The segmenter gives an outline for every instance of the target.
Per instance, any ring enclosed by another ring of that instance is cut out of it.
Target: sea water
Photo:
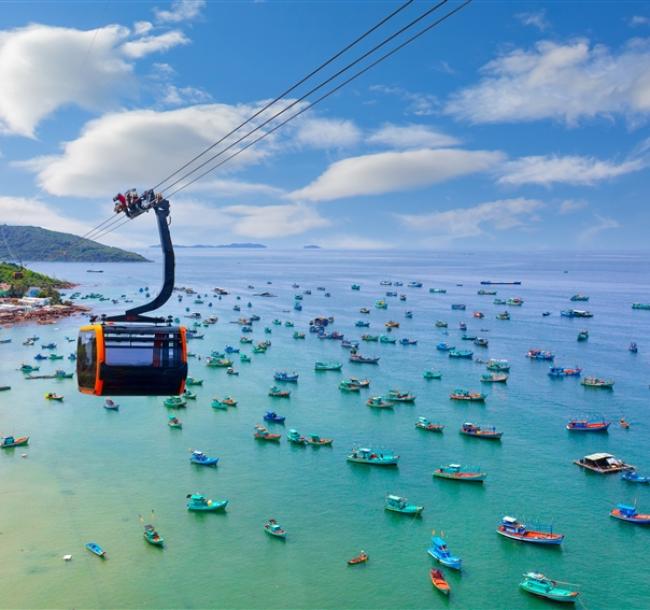
[[[190,374],[205,380],[186,409],[172,412],[162,406],[163,397],[118,397],[119,413],[102,409],[103,399],[78,394],[75,380],[26,380],[16,369],[53,340],[65,356],[76,348],[63,337],[74,337],[83,317],[63,320],[52,326],[22,325],[0,331],[14,342],[0,345],[0,384],[13,387],[0,395],[0,433],[31,436],[29,446],[0,452],[0,564],[2,568],[1,608],[27,608],[541,608],[545,603],[518,590],[522,573],[533,570],[575,585],[588,609],[650,608],[650,530],[611,519],[608,512],[619,502],[637,503],[640,512],[650,512],[650,489],[581,470],[572,461],[592,452],[611,452],[649,475],[650,312],[631,310],[632,302],[650,302],[647,254],[566,254],[297,251],[181,251],[177,261],[177,283],[207,294],[217,285],[231,293],[221,299],[210,293],[202,306],[175,294],[163,311],[182,318],[190,310],[220,317],[216,325],[198,329],[206,338],[189,342],[190,351],[202,356],[239,343],[240,327],[229,322],[256,312],[262,319],[254,325],[253,340],[271,339],[272,348],[243,365],[232,355],[239,377],[205,367],[205,360],[190,359]],[[37,264],[34,269],[79,283],[78,290],[144,301],[140,288],[159,289],[160,264]],[[338,341],[321,340],[307,332],[309,320],[319,315],[335,317],[333,328],[356,340],[364,333],[381,334],[388,319],[401,323],[392,335],[418,339],[416,347],[361,342],[361,354],[381,356],[379,366],[353,365]],[[494,529],[503,515],[549,523],[566,538],[561,548],[541,548],[501,538]],[[431,587],[428,572],[435,564],[426,552],[433,531],[445,537],[452,552],[463,559],[463,573],[445,571],[453,592],[448,600]],[[550,379],[547,363],[524,357],[530,347],[554,351],[557,366],[582,366],[584,374],[615,379],[614,391],[585,389],[576,378]],[[485,364],[451,358],[434,348],[441,341],[474,351],[475,358],[508,358],[512,367],[507,385],[479,383]],[[345,462],[348,451],[357,444],[393,450],[400,455],[399,468],[374,468]],[[434,468],[451,463],[479,465],[489,476],[482,486],[432,479]],[[255,442],[252,428],[269,408],[286,416],[286,426],[267,425],[284,436],[280,444]],[[571,434],[564,428],[571,416],[601,414],[613,423],[608,434]],[[366,398],[395,388],[416,394],[416,403],[378,411],[365,406]],[[186,494],[194,492],[229,502],[226,514],[199,514],[186,511]],[[499,298],[522,297],[523,307],[493,306],[493,296],[477,296],[480,280],[522,280],[522,286],[494,286]],[[385,493],[399,494],[425,507],[421,518],[413,519],[383,510]],[[297,371],[301,376],[288,401],[267,396],[276,370]],[[504,433],[500,444],[464,437],[457,432],[464,421],[495,426]],[[286,442],[288,429],[335,439],[332,447],[299,447]],[[450,392],[459,387],[487,392],[486,405],[449,401]],[[358,394],[340,393],[338,381],[350,375],[371,378],[371,388]],[[147,544],[142,537],[143,522],[153,522],[166,541],[164,551]],[[191,448],[221,458],[217,469],[194,466],[188,461]],[[264,534],[263,524],[273,517],[289,532],[285,543]],[[460,321],[467,322],[468,333],[489,338],[488,350],[461,340]],[[446,426],[443,434],[426,433],[414,428],[419,415]],[[236,396],[239,406],[223,411],[210,408],[212,397]],[[342,373],[313,371],[315,360],[343,361]],[[573,307],[591,310],[592,319],[563,319],[558,312]],[[67,361],[40,361],[41,374],[75,367]],[[83,549],[90,540],[104,546],[109,557],[104,562]],[[348,567],[345,563],[362,549],[371,556],[367,565]],[[294,295],[308,289],[301,312],[292,310]],[[441,381],[425,381],[421,375],[428,369],[443,371]],[[182,431],[166,426],[170,412],[183,419]],[[83,301],[104,312],[117,312],[110,302]],[[65,394],[62,404],[43,399],[47,391]],[[33,333],[40,337],[35,347],[22,347],[22,341]],[[575,292],[590,295],[589,303],[570,303]],[[272,326],[273,318],[294,321],[295,328]],[[495,314],[509,308],[511,321],[498,321]],[[390,289],[406,295],[406,301],[384,296]],[[387,298],[387,311],[372,307],[378,298]],[[580,329],[589,329],[589,341],[576,342]],[[403,281],[402,287],[380,286],[380,280]],[[370,329],[354,328],[355,320],[369,319]],[[466,303],[467,311],[451,311],[451,303]],[[618,427],[621,416],[632,423],[630,431]],[[293,340],[294,329],[307,333],[305,341]],[[640,345],[636,356],[626,349],[632,340]],[[447,288],[447,294],[429,294],[430,287]],[[434,328],[436,320],[448,321],[448,330]],[[423,281],[423,288],[408,288],[410,280]],[[264,290],[277,296],[269,298],[251,296]],[[477,309],[486,314],[482,321],[471,316]]]

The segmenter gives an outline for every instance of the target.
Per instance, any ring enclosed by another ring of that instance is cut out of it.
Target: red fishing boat
[[[450,591],[450,587],[448,583],[445,579],[441,571],[437,569],[430,569],[430,578],[433,585],[437,590],[446,595],[449,595]]]

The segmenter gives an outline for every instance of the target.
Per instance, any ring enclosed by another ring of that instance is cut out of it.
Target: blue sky
[[[647,248],[650,87],[650,2],[490,2],[475,0],[463,11],[220,169],[173,197],[174,238],[180,244],[255,241],[282,248],[314,243],[333,248],[588,249]],[[149,188],[397,7],[400,2],[269,2],[4,2],[0,29],[0,221],[82,233],[110,215],[112,195],[129,187]],[[416,1],[335,65],[339,68],[434,4]],[[140,246],[155,242],[153,218],[141,218],[101,240],[123,246]],[[451,0],[436,14],[458,5]],[[307,84],[292,99],[307,91]]]

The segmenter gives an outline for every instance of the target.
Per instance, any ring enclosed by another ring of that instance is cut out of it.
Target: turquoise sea
[[[650,486],[630,485],[615,475],[601,476],[578,469],[572,460],[597,451],[611,452],[650,475],[650,311],[632,311],[631,302],[650,302],[649,255],[629,253],[568,254],[293,251],[184,251],[177,258],[177,283],[206,294],[218,285],[231,294],[200,306],[171,300],[164,312],[183,317],[186,307],[220,319],[189,347],[200,356],[240,341],[235,302],[263,319],[254,326],[253,339],[273,341],[268,353],[252,356],[252,364],[236,364],[238,378],[191,359],[190,374],[205,380],[198,399],[178,414],[185,424],[182,431],[168,429],[162,398],[120,398],[120,412],[104,411],[101,399],[77,394],[75,381],[23,381],[18,365],[32,361],[41,344],[54,341],[65,356],[75,348],[63,336],[74,336],[82,318],[67,319],[54,326],[21,326],[0,330],[0,337],[14,340],[0,346],[0,385],[12,385],[11,391],[0,393],[0,433],[30,436],[30,446],[0,453],[0,551],[2,608],[381,608],[536,609],[548,604],[518,590],[522,572],[536,570],[574,585],[581,593],[579,606],[590,610],[650,608],[650,529],[615,521],[607,515],[617,502],[637,503],[640,512],[650,512]],[[79,283],[78,291],[141,299],[140,287],[157,291],[162,269],[156,264],[39,264],[34,269]],[[292,339],[293,328],[274,326],[271,336],[262,332],[276,318],[295,321],[295,330],[307,331],[309,321],[317,315],[334,316],[334,328],[353,340],[365,332],[380,334],[389,318],[401,323],[394,336],[418,338],[418,346],[361,344],[361,353],[381,356],[379,367],[350,364],[338,341]],[[269,407],[287,416],[287,429],[335,438],[333,447],[316,448],[255,442],[252,429]],[[503,514],[550,523],[567,537],[561,549],[539,548],[504,539],[494,532]],[[427,571],[435,564],[426,553],[432,530],[443,533],[452,551],[463,558],[463,573],[446,572],[453,591],[448,600],[432,588]],[[449,358],[434,348],[440,340],[473,350],[478,358],[507,358],[513,366],[507,386],[480,387],[484,364]],[[572,377],[554,381],[547,376],[548,363],[528,360],[525,352],[534,347],[554,351],[558,365],[583,367],[583,374],[615,378],[614,391],[589,390]],[[398,469],[379,469],[346,463],[346,454],[355,443],[395,450],[401,457]],[[480,465],[489,475],[484,485],[463,485],[431,478],[433,468],[452,462]],[[508,308],[513,319],[499,322],[492,296],[477,296],[483,280],[522,280],[522,286],[497,286],[498,298],[523,297],[524,306]],[[365,406],[365,399],[394,387],[417,394],[416,404],[378,412]],[[613,422],[609,434],[569,434],[564,427],[571,415],[602,414]],[[400,494],[425,507],[422,519],[412,519],[386,512],[383,505],[386,492]],[[268,398],[274,370],[297,370],[301,378],[288,401]],[[230,501],[227,513],[200,515],[185,510],[187,492]],[[495,426],[504,432],[501,444],[469,439],[457,433],[463,421]],[[457,387],[487,391],[486,405],[452,403],[447,395]],[[351,375],[370,377],[372,388],[359,396],[338,391],[339,379]],[[148,521],[152,519],[168,545],[163,551],[145,544],[139,514]],[[194,467],[188,460],[192,447],[221,458],[217,469]],[[264,534],[262,525],[273,516],[290,532],[285,544]],[[488,350],[461,342],[460,320],[467,322],[468,332],[489,338]],[[443,435],[420,432],[413,426],[419,415],[446,425]],[[225,412],[210,408],[212,396],[235,395],[240,405]],[[319,359],[344,361],[343,372],[315,373],[312,366]],[[593,311],[593,319],[561,319],[559,311],[573,306]],[[384,312],[372,306],[389,289],[408,295],[405,303],[391,297]],[[109,558],[102,562],[82,547],[92,539],[106,548]],[[364,548],[370,555],[368,565],[349,568],[345,562]],[[371,309],[369,330],[353,327],[363,305]],[[293,295],[307,289],[302,312],[292,310]],[[66,395],[61,405],[43,399],[49,389]],[[425,369],[441,369],[442,381],[424,381]],[[41,364],[41,371],[73,367],[66,361]],[[22,347],[22,340],[36,333],[40,338],[36,347]],[[574,293],[590,295],[590,303],[570,303]],[[404,281],[402,288],[380,286],[380,280]],[[591,332],[588,342],[575,341],[583,327]],[[433,325],[438,319],[449,322],[448,334]],[[622,416],[632,423],[630,431],[617,427]],[[467,311],[451,311],[451,303],[466,303]],[[268,289],[277,299],[250,296]],[[627,352],[631,340],[639,343],[638,355]],[[113,311],[111,304],[94,302],[99,311]],[[447,288],[447,294],[429,294],[430,287]],[[406,287],[410,280],[421,280],[423,288]],[[476,309],[486,313],[483,321],[471,317]],[[85,273],[88,267],[105,270],[103,274]]]

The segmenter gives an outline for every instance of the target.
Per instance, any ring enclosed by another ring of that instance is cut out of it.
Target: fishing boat
[[[454,310],[462,311],[466,310],[466,305],[461,303],[453,303],[455,304],[451,304],[451,309]]]
[[[482,374],[480,380],[483,383],[506,383],[509,377],[507,373],[488,373],[486,374]]]
[[[201,451],[197,450],[193,450],[190,456],[190,461],[195,464],[205,466],[216,466],[219,460],[219,457],[210,457],[205,454]]]
[[[650,310],[650,303],[633,303],[632,305],[632,309],[639,310]]]
[[[27,445],[29,441],[29,436],[16,437],[12,435],[8,435],[10,436],[3,437],[0,443],[0,448],[10,448],[20,446]]]
[[[506,300],[506,304],[510,306],[522,306],[524,302],[520,297],[512,297],[514,298],[509,298]]]
[[[363,334],[360,339],[366,342],[378,342],[379,340],[379,335],[378,335]]]
[[[450,464],[445,466],[441,466],[432,472],[432,476],[438,478],[467,482],[473,482],[482,483],[488,475],[481,471],[479,467],[473,466],[465,466],[458,464]]]
[[[39,371],[40,367],[27,364],[22,364],[19,370],[24,373],[28,374],[32,372]]]
[[[274,380],[280,382],[293,383],[297,383],[299,376],[296,372],[289,373],[285,371],[274,372]]]
[[[11,386],[0,386],[0,391],[7,391],[11,390]]]
[[[405,313],[405,317],[408,319],[412,319],[413,317],[413,312],[411,311],[406,311]]]
[[[292,334],[293,339],[298,340],[305,339],[305,334],[304,332],[296,331]]]
[[[466,341],[474,341],[478,338],[476,337],[478,336],[466,333],[465,333],[461,336],[461,340]],[[460,328],[462,329],[460,330],[466,330],[464,329]]]
[[[431,556],[443,565],[452,569],[461,570],[462,565],[462,561],[459,557],[452,555],[447,546],[446,542],[441,538],[434,535],[431,541],[431,546],[427,551]]]
[[[580,593],[558,586],[558,581],[552,580],[540,573],[533,572],[529,572],[523,575],[524,579],[520,582],[520,586],[523,590],[536,596],[545,598],[556,602],[575,603],[577,597]]]
[[[186,506],[188,510],[200,512],[212,512],[223,511],[227,506],[229,500],[217,501],[208,499],[201,494],[196,493],[186,495],[188,501]]]
[[[366,552],[362,550],[358,555],[348,560],[347,561],[347,565],[351,566],[353,565],[357,565],[365,563],[369,560],[369,556]]]
[[[467,422],[462,425],[459,433],[469,436],[489,440],[500,440],[503,433],[497,431],[494,427],[484,428]]]
[[[367,406],[372,408],[383,409],[391,409],[394,407],[394,403],[392,400],[379,396],[371,397],[366,401]]]
[[[187,389],[183,392],[182,397],[187,400],[196,400],[197,398],[197,394],[193,392],[188,389]]]
[[[391,494],[387,494],[385,498],[385,510],[407,515],[412,516],[420,516],[424,508],[423,506],[418,506],[413,504],[409,504],[407,498]]]
[[[34,359],[38,361],[47,360],[48,358],[48,356],[43,355],[39,353],[34,356]]]
[[[291,393],[290,390],[283,390],[276,386],[272,386],[267,394],[272,397],[289,398]]]
[[[59,402],[63,401],[64,396],[51,392],[49,392],[45,394],[45,399],[55,401],[59,401]]]
[[[317,361],[314,366],[315,371],[340,371],[342,367],[342,363],[335,361]]]
[[[492,358],[487,361],[486,365],[486,369],[490,371],[503,372],[509,372],[510,368],[510,364],[509,364],[508,360],[502,359],[496,359]]]
[[[622,473],[621,478],[626,481],[637,484],[650,484],[650,476],[645,476],[639,475],[637,471],[633,469],[633,470],[626,471]]]
[[[437,320],[435,324],[435,327],[438,328],[448,328],[448,323],[444,321],[440,320]]]
[[[379,340],[380,343],[385,344],[394,344],[396,343],[396,339],[397,338],[386,335],[380,335]]]
[[[164,406],[168,408],[186,408],[187,404],[186,400],[180,396],[173,396],[166,398],[163,402]]]
[[[321,438],[319,435],[313,434],[306,438],[307,444],[314,446],[331,446],[334,440],[330,438]]]
[[[418,341],[416,339],[412,339],[405,337],[399,340],[400,345],[406,346],[410,346],[417,345]]]
[[[263,417],[264,421],[281,424],[284,424],[286,417],[279,415],[273,411],[267,411]]]
[[[106,552],[101,546],[94,542],[89,542],[85,544],[85,548],[95,555],[101,558],[106,558]]]
[[[352,284],[351,289],[357,291],[361,289],[361,286],[358,284]]]
[[[575,318],[589,318],[593,317],[593,313],[585,310],[571,309],[569,310],[563,310],[559,313],[562,317]]]
[[[263,426],[258,424],[255,426],[254,439],[259,440],[273,442],[280,442],[281,436],[280,434],[271,433]]]
[[[486,395],[478,392],[472,392],[467,390],[461,389],[455,389],[450,395],[450,399],[458,401],[479,402],[485,402]]]
[[[508,311],[504,311],[496,315],[496,319],[501,320],[510,320],[510,315]]]
[[[53,343],[44,344],[42,345],[42,349],[54,349],[57,347],[56,343],[55,343],[51,342]]]
[[[570,301],[575,302],[588,302],[590,297],[579,293],[574,295],[570,298]]]
[[[538,349],[531,349],[527,352],[526,356],[531,359],[536,360],[552,361],[555,357],[553,353],[549,351],[545,351]]]
[[[371,364],[375,365],[378,364],[380,357],[369,357],[354,353],[350,355],[349,361],[354,363],[363,364]]]
[[[103,407],[107,410],[118,411],[119,409],[119,404],[114,402],[111,398],[107,398],[104,403]]]
[[[421,430],[432,432],[443,432],[444,426],[440,424],[435,424],[431,422],[425,417],[418,417],[416,424],[415,422],[415,427]]]
[[[228,405],[224,403],[221,399],[217,398],[213,398],[211,402],[211,407],[215,409],[226,410],[228,409]]]
[[[436,569],[430,569],[430,578],[433,586],[439,591],[445,595],[449,595],[451,590],[449,584],[445,579],[441,571]]]
[[[380,309],[387,309],[388,307],[388,305],[383,299],[381,300],[376,301],[375,306],[375,308]]]
[[[398,390],[392,389],[388,393],[387,399],[392,402],[412,403],[416,401],[416,396],[408,392],[402,392]]]
[[[423,378],[427,380],[438,380],[442,379],[442,373],[439,371],[434,371],[428,370],[423,373]]]
[[[574,461],[576,465],[600,474],[609,474],[617,472],[621,472],[634,469],[634,466],[630,465],[610,454],[606,453],[594,453]]]
[[[628,348],[628,350],[629,352],[634,354],[638,353],[638,347],[636,343],[635,342],[631,342]]]
[[[641,525],[650,525],[650,514],[642,514],[637,512],[636,507],[624,504],[617,504],[617,507],[610,512],[610,516],[618,519],[624,521]]]
[[[503,536],[511,539],[529,543],[544,545],[558,545],[562,543],[565,536],[562,534],[553,533],[550,527],[545,530],[541,529],[529,529],[525,524],[510,516],[504,516],[497,527],[497,533]]]
[[[440,342],[436,345],[436,349],[439,351],[446,351],[448,352],[455,349],[455,346],[449,344],[445,342]]]
[[[295,429],[290,429],[287,434],[287,438],[290,443],[298,445],[306,445],[308,442],[306,438],[302,435]]]
[[[339,389],[344,392],[359,392],[362,386],[353,383],[349,380],[342,380],[339,384]]]
[[[275,519],[270,519],[264,524],[264,529],[266,533],[272,536],[283,540],[286,539],[287,533],[277,522]]]
[[[486,339],[481,337],[477,337],[473,342],[475,346],[482,347],[488,347],[489,343],[490,342]]]
[[[626,430],[630,428],[630,424],[631,423],[627,422],[625,418],[620,418],[619,422],[619,426],[623,429],[627,429]]]
[[[212,368],[227,368],[231,367],[233,363],[231,359],[224,357],[217,358],[210,356],[206,360],[206,366]]]
[[[437,288],[430,288],[429,291],[430,294],[445,294],[447,293],[447,289]]]
[[[253,343],[253,339],[249,337],[243,336],[241,337],[240,338],[240,344],[251,344]],[[252,332],[252,330],[248,332]]]
[[[473,317],[479,319],[483,319],[485,316],[483,312],[479,311],[476,311],[472,313]]]
[[[494,296],[498,293],[497,292],[496,290],[492,290],[480,289],[477,291],[477,295],[482,296]]]
[[[343,340],[341,343],[341,347],[345,349],[355,350],[356,351],[357,350],[359,346],[359,341]]]
[[[572,368],[566,367],[550,367],[548,374],[551,377],[559,378],[569,376],[580,377],[582,369],[576,366]]]
[[[384,326],[389,329],[395,328],[399,328],[400,327],[400,323],[396,321],[391,320],[386,322],[385,322]]]
[[[610,423],[601,419],[599,420],[592,420],[587,418],[575,419],[575,418],[567,422],[566,429],[573,432],[607,432],[610,425]]]
[[[367,379],[360,379],[355,377],[351,377],[347,380],[351,383],[360,387],[361,388],[368,388],[370,385],[370,380],[366,378]]]
[[[144,525],[144,533],[143,531],[144,538],[148,543],[154,546],[160,547],[164,547],[164,540],[155,529],[153,525],[149,524]]]
[[[448,355],[450,358],[463,359],[471,359],[473,356],[473,352],[469,350],[459,350],[453,349],[448,351]]]
[[[177,417],[173,416],[168,416],[168,425],[170,428],[177,429],[182,429],[183,424],[182,423]]]
[[[375,450],[368,448],[353,448],[351,453],[347,457],[347,461],[356,463],[379,466],[398,466],[399,455],[395,455],[392,451],[385,451]]]
[[[368,314],[370,313],[370,309],[366,308],[367,307],[362,307],[359,311],[359,313],[364,314]]]
[[[615,383],[613,380],[602,379],[597,377],[585,377],[580,382],[582,386],[593,388],[608,389],[612,389]]]

